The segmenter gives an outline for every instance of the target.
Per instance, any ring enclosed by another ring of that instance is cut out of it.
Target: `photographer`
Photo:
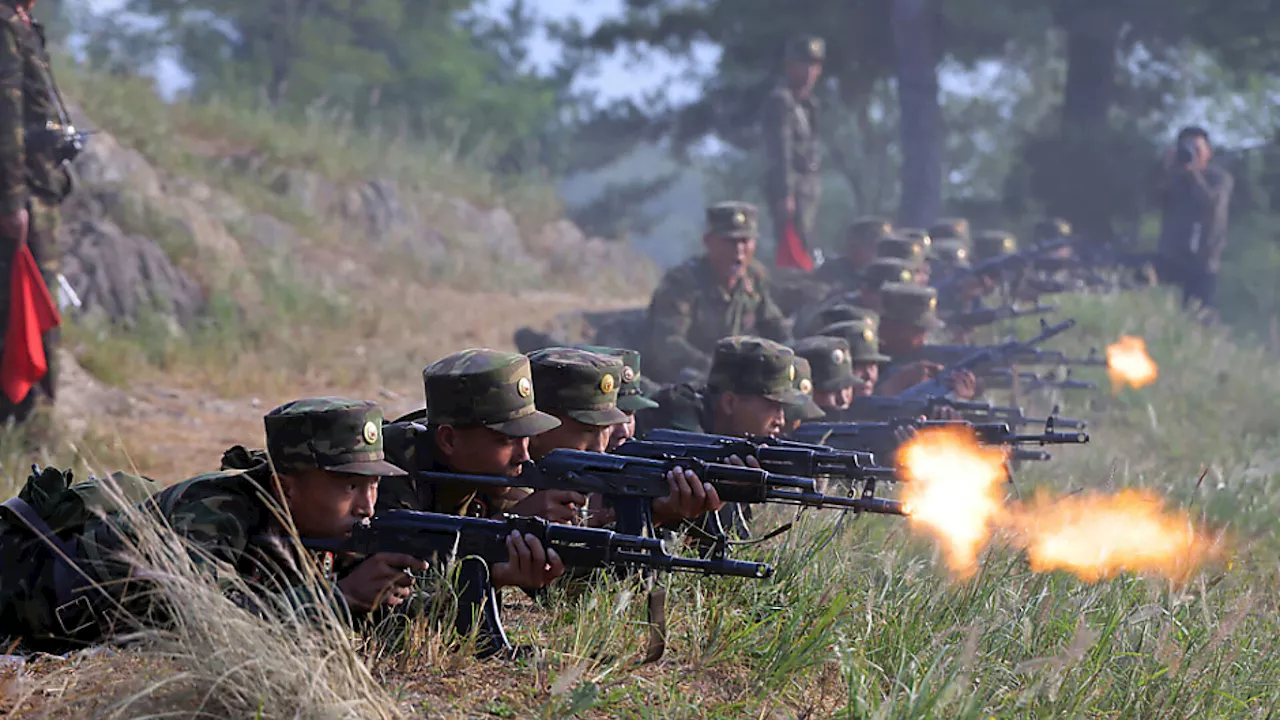
[[[1231,175],[1221,168],[1210,164],[1213,153],[1208,134],[1202,127],[1185,127],[1179,132],[1175,145],[1166,151],[1163,173],[1159,186],[1162,217],[1159,251],[1160,278],[1183,289],[1183,307],[1192,307],[1193,300],[1208,313],[1212,313],[1218,273],[1227,239],[1228,211],[1234,181]]]

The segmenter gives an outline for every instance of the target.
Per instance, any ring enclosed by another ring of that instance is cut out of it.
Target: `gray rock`
[[[90,314],[99,313],[114,322],[128,324],[145,312],[152,311],[171,317],[180,325],[189,325],[202,310],[205,300],[203,291],[189,276],[174,266],[163,250],[153,241],[145,237],[128,235],[101,213],[90,211],[68,213],[59,229],[60,243],[63,248],[63,273],[83,303],[83,311]],[[83,196],[79,205],[91,205],[92,199]]]

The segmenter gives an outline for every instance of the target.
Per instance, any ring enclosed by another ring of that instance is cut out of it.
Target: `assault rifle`
[[[904,400],[921,400],[932,397],[944,397],[949,393],[948,382],[952,376],[961,371],[976,371],[986,367],[994,366],[998,367],[1012,364],[1016,358],[1036,348],[1036,346],[1074,327],[1076,320],[1068,319],[1051,326],[1041,318],[1040,327],[1040,334],[1026,341],[1012,340],[1001,344],[984,347],[971,352],[961,359],[946,366],[931,379],[907,389],[893,397]]]
[[[490,487],[522,487],[537,490],[570,490],[585,494],[598,493],[614,506],[618,531],[631,535],[653,535],[652,502],[671,493],[665,476],[677,466],[697,472],[700,480],[714,486],[722,501],[745,504],[773,503],[815,508],[839,507],[870,513],[905,515],[908,511],[900,502],[878,498],[856,498],[822,494],[817,489],[815,479],[775,474],[761,469],[706,461],[689,454],[663,456],[659,459],[559,449],[552,451],[514,478],[435,472],[418,472],[414,477],[431,482]],[[722,546],[714,557],[725,557]]]
[[[1057,432],[1053,417],[1047,420],[1044,432],[1036,434],[1015,433],[1007,423],[973,423],[961,420],[928,420],[908,419],[885,422],[821,422],[803,423],[792,435],[799,440],[822,443],[837,448],[860,448],[872,447],[882,451],[896,452],[903,429],[915,432],[932,428],[950,428],[963,429],[973,432],[980,444],[989,445],[1011,446],[1011,460],[1049,460],[1047,453],[1026,450],[1023,446],[1032,445],[1044,446],[1051,445],[1084,444],[1089,442],[1089,435],[1083,431]]]
[[[1048,314],[1057,310],[1056,306],[1044,305],[1037,303],[1034,307],[1018,308],[1011,304],[1007,304],[993,308],[982,307],[967,311],[952,314],[946,317],[947,326],[969,329],[981,327],[1009,320],[1025,317],[1040,316]]]
[[[808,478],[825,477],[854,481],[866,476],[893,471],[876,466],[875,457],[871,452],[849,449],[840,450],[827,446],[771,437],[738,437],[664,429],[647,432],[640,441],[651,444],[627,448],[634,443],[626,443],[614,452],[654,458],[651,448],[667,446],[693,446],[709,454],[705,459],[715,462],[725,462],[731,456],[742,458],[753,455],[763,469],[771,472]]]
[[[1020,271],[1035,264],[1060,249],[1074,244],[1074,238],[1056,238],[1032,246],[1018,252],[989,259],[966,268],[959,268],[944,282],[937,287],[940,296],[956,292],[969,279],[979,277],[1000,277],[1010,273]]]
[[[1049,417],[1041,418],[1028,416],[1020,406],[1000,406],[984,401],[962,401],[940,396],[934,396],[921,399],[906,399],[899,397],[870,396],[855,398],[849,409],[841,411],[828,411],[827,418],[833,422],[851,422],[880,421],[904,418],[934,417],[944,408],[953,411],[969,422],[978,423],[1006,423],[1014,427],[1026,425],[1048,425],[1051,419],[1053,426],[1076,430],[1087,429],[1087,421],[1058,416],[1056,406]]]
[[[1096,390],[1098,386],[1093,382],[1077,380],[1069,376],[1062,378],[1056,378],[1049,374],[1039,375],[1029,372],[1015,372],[1008,368],[994,368],[981,372],[980,377],[986,388],[1005,390],[1014,388],[1015,382],[1019,390],[1033,391],[1041,389],[1074,390]]]
[[[508,515],[495,520],[404,510],[391,510],[355,526],[348,540],[303,540],[303,545],[311,549],[368,556],[381,552],[395,552],[438,563],[458,562],[459,606],[455,629],[465,638],[480,623],[481,658],[513,650],[502,624],[497,596],[490,577],[490,564],[507,560],[506,538],[514,531],[537,537],[546,549],[556,551],[567,568],[636,570],[643,569],[762,579],[772,576],[771,565],[721,558],[709,559],[687,558],[668,553],[660,540],[599,529],[549,523],[542,518]]]

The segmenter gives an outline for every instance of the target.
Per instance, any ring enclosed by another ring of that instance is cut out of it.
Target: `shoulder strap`
[[[38,537],[53,549],[55,567],[53,576],[55,596],[59,621],[63,621],[63,609],[71,607],[75,593],[89,584],[86,573],[76,562],[76,543],[72,540],[64,540],[57,535],[43,518],[22,498],[15,496],[3,502],[0,506],[10,511],[18,518]],[[65,622],[63,629],[70,634],[79,628],[68,628]]]

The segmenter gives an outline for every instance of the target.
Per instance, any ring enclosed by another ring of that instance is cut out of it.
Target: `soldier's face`
[[[348,536],[355,524],[372,515],[376,504],[379,478],[375,477],[334,472],[315,468],[280,475],[281,486],[297,531],[303,537],[340,539]]]
[[[742,395],[730,392],[723,392],[719,397],[719,402],[716,433],[740,437],[747,436],[775,436],[781,433],[784,427],[785,419],[784,407],[782,403],[754,395]]]
[[[437,446],[446,465],[457,473],[505,477],[515,477],[520,474],[523,463],[529,460],[529,439],[512,437],[488,428],[459,428],[442,424],[437,428],[436,435]]]
[[[828,391],[824,390],[815,390],[813,397],[816,404],[825,411],[836,410],[843,410],[849,408],[854,396],[854,387],[846,387],[835,390]]]
[[[812,62],[800,62],[792,61],[787,64],[787,73],[790,84],[794,87],[810,91],[817,83],[821,76],[823,69],[822,63]]]
[[[924,287],[929,286],[931,275],[931,269],[928,263],[924,263],[914,271],[913,278],[916,285]]]
[[[557,414],[556,417],[562,421],[559,427],[530,439],[529,452],[534,460],[539,460],[552,450],[559,449],[567,449],[594,452],[604,452],[612,432],[612,426],[597,426],[584,423],[567,416]]]
[[[882,345],[889,356],[908,353],[923,346],[927,335],[927,329],[909,324],[897,323],[887,323],[882,325],[881,334]]]
[[[855,397],[867,397],[873,394],[878,380],[879,366],[874,363],[855,363],[853,367],[854,375],[862,381],[862,385],[856,385],[851,389]]]
[[[849,258],[856,266],[861,267],[867,266],[873,263],[877,256],[877,250],[875,242],[868,242],[861,239],[856,239],[849,244]]]
[[[607,450],[612,451],[635,436],[635,414],[629,412],[627,422],[612,426],[607,445]]]
[[[729,237],[709,235],[704,238],[704,243],[712,269],[721,280],[737,279],[743,275],[754,258],[756,246],[756,238]]]

